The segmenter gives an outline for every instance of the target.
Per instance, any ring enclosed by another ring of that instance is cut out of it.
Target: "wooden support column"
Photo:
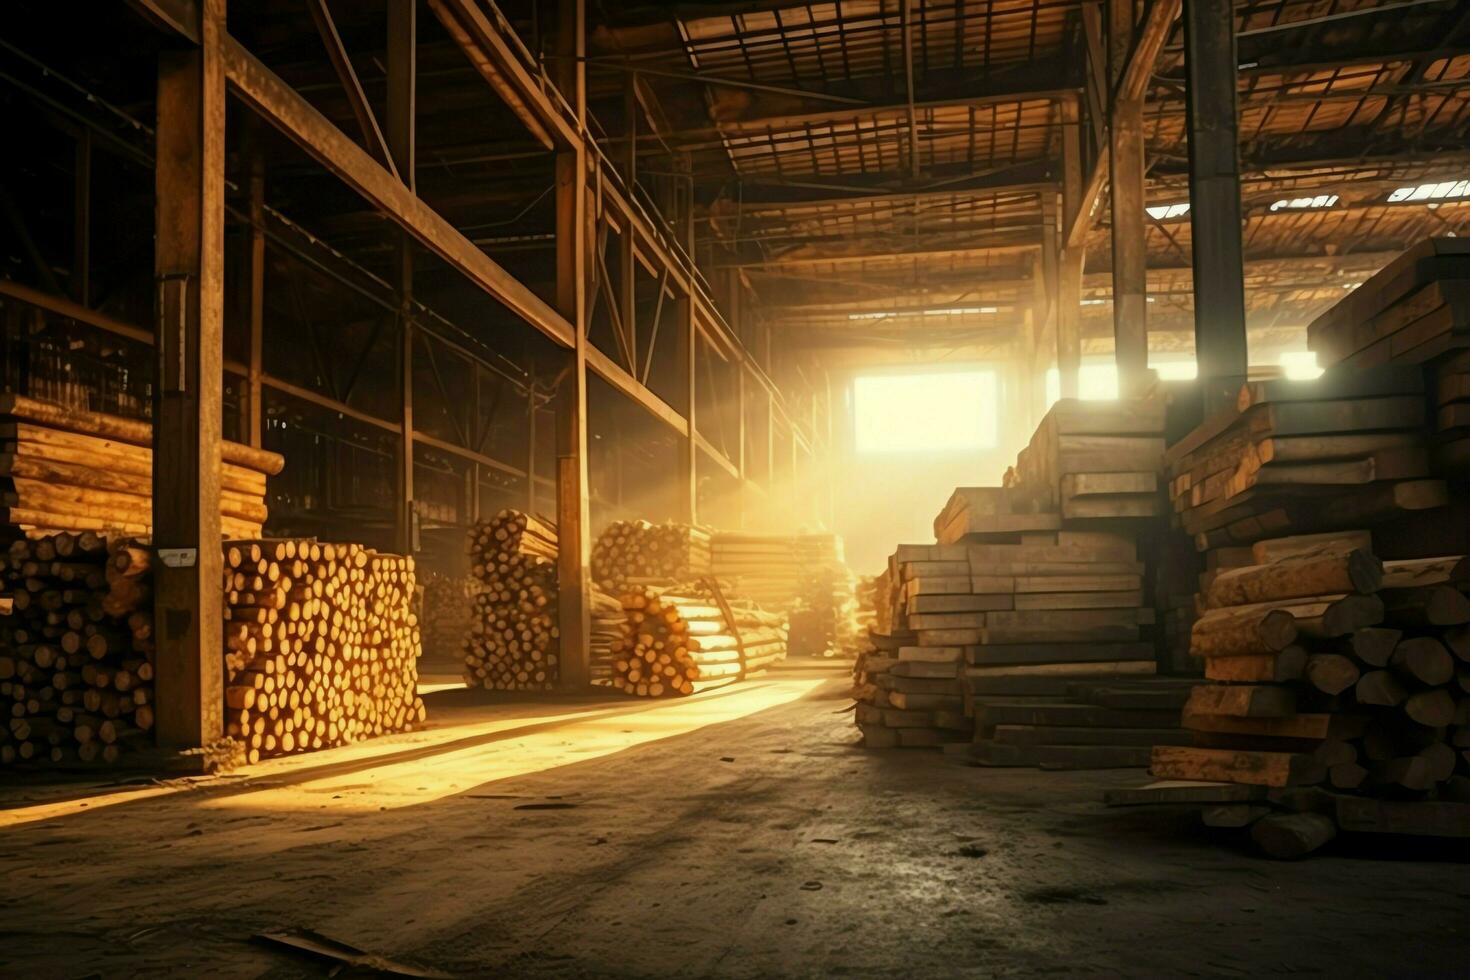
[[[414,393],[413,389],[415,333],[413,310],[414,263],[411,238],[402,232],[396,245],[394,285],[398,304],[397,320],[400,345],[400,438],[395,546],[405,556],[417,550],[417,525],[414,507]],[[397,176],[411,190],[415,189],[416,135],[416,0],[388,0],[388,18],[386,146],[390,162]]]
[[[1081,357],[1080,319],[1081,315],[1081,289],[1085,258],[1085,231],[1080,241],[1072,241],[1071,230],[1077,225],[1079,212],[1084,205],[1082,146],[1079,107],[1076,98],[1061,102],[1063,163],[1062,178],[1062,250],[1057,272],[1057,324],[1056,351],[1060,397],[1077,398]]]
[[[263,445],[263,361],[265,238],[264,221],[265,163],[257,145],[253,145],[250,152],[248,182],[248,212],[249,222],[246,264],[246,297],[248,330],[247,395],[247,439],[250,446],[260,449]]]
[[[223,0],[201,0],[199,45],[187,51],[166,50],[159,55],[156,144],[156,345],[158,368],[154,399],[153,492],[154,541],[162,559],[155,565],[156,728],[159,747],[170,751],[208,746],[223,737],[222,565],[220,499],[223,378],[223,337],[225,126],[225,77],[219,53],[225,16]]]
[[[527,416],[526,493],[526,504],[528,513],[535,514],[537,509],[536,463],[538,438],[537,427],[536,381],[533,373],[527,388]]]
[[[636,376],[639,364],[636,291],[637,263],[633,222],[629,219],[624,219],[619,244],[619,317],[627,342],[630,369]],[[637,143],[639,104],[637,97],[637,74],[630,72],[625,74],[624,111],[626,119],[624,173],[630,203],[636,200],[634,191],[637,175]]]
[[[738,471],[738,482],[736,506],[737,528],[744,530],[748,505],[747,428],[746,370],[744,365],[737,363],[735,367],[736,427],[736,463]]]
[[[1147,369],[1145,188],[1142,95],[1120,91],[1135,39],[1135,0],[1107,0],[1109,78],[1112,95],[1110,110],[1110,162],[1112,273],[1115,355],[1121,396],[1136,394],[1142,387]]]
[[[680,376],[684,415],[687,421],[687,436],[679,445],[676,506],[681,520],[693,524],[697,519],[697,489],[698,451],[696,413],[697,403],[697,371],[699,340],[693,282],[689,292],[677,306],[679,334],[677,369]],[[678,190],[677,231],[682,246],[692,258],[696,253],[693,182],[691,176],[687,179],[681,177]],[[691,163],[686,154],[681,160],[681,170],[691,171]]]
[[[585,284],[589,250],[585,132],[586,94],[585,61],[585,0],[558,0],[556,83],[577,116],[578,140],[558,151],[555,164],[556,219],[556,308],[573,328],[573,345],[565,354],[569,368],[559,386],[556,418],[558,451],[557,492],[559,615],[560,637],[560,684],[563,690],[574,691],[586,688],[590,680],[590,616],[589,595],[590,529],[587,411],[587,324]]]
[[[1196,358],[1205,414],[1225,404],[1232,404],[1248,373],[1248,353],[1244,299],[1236,93],[1237,61],[1233,6],[1230,0],[1185,0],[1184,15],[1187,85],[1187,117]]]

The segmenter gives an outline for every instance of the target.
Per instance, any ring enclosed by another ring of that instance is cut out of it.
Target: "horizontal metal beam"
[[[487,17],[478,4],[459,0],[429,0],[430,8],[479,73],[545,149],[550,150],[556,145],[568,146],[576,142],[577,134],[571,120],[549,99],[514,51],[507,37],[509,27],[500,18],[498,10],[494,21]]]
[[[913,260],[917,261],[969,257],[982,255],[1021,252],[1040,247],[1039,235],[1035,241],[1019,241],[942,249],[928,249],[820,256],[806,255],[753,260],[741,260],[716,264],[716,268],[764,269],[824,265],[849,265],[872,261]]]
[[[240,97],[330,171],[362,195],[419,242],[557,344],[567,349],[573,345],[572,326],[532,291],[484,253],[275,74],[234,39],[226,37],[221,47],[227,80]]]
[[[740,474],[738,466],[733,462],[721,451],[708,440],[703,434],[696,432],[695,439],[696,446],[713,462],[726,472],[730,476],[739,478]]]
[[[164,31],[175,34],[197,45],[200,40],[200,10],[196,0],[129,0],[129,4],[151,22]]]
[[[588,345],[586,356],[588,369],[670,428],[678,435],[687,437],[689,429],[687,420],[675,409],[637,381],[630,373],[598,348]]]

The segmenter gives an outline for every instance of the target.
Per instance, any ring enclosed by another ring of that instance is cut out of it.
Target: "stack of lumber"
[[[1195,539],[1197,550],[1246,545],[1269,537],[1367,526],[1415,511],[1445,506],[1449,497],[1445,483],[1431,477],[1424,382],[1419,368],[1389,367],[1360,372],[1332,371],[1311,382],[1279,381],[1249,383],[1242,388],[1236,405],[1222,410],[1169,449],[1170,495],[1179,525]]]
[[[953,544],[976,540],[1020,540],[1023,535],[1053,533],[1061,527],[1061,516],[1046,497],[1029,489],[1007,487],[960,487],[955,490],[933,523],[935,538],[940,544]]]
[[[413,558],[375,552],[361,545],[323,543],[307,539],[228,541],[224,548],[226,707],[226,734],[240,746],[249,763],[264,757],[324,748],[409,729],[425,719],[425,708],[417,693],[417,664],[422,645],[413,604],[415,589]]]
[[[727,600],[712,576],[700,582],[671,589],[644,587],[625,591],[620,599],[626,618],[621,637],[613,643],[612,686],[631,695],[654,697],[687,695],[757,675],[786,656],[787,630],[783,617],[763,611],[753,604]]]
[[[558,680],[559,636],[557,594],[557,533],[554,524],[517,510],[504,509],[489,519],[477,523],[467,534],[471,574],[478,584],[470,629],[463,641],[465,684],[495,690],[551,690]]]
[[[1436,469],[1445,475],[1462,479],[1470,475],[1470,351],[1459,351],[1442,359],[1433,366],[1431,378],[1435,403],[1437,439],[1435,453]]]
[[[420,618],[425,658],[449,662],[460,657],[465,636],[469,633],[474,614],[474,596],[479,591],[475,579],[467,576],[455,576],[429,571],[419,571],[422,593],[422,610]]]
[[[711,538],[712,570],[730,592],[753,600],[766,609],[787,613],[790,620],[790,653],[794,656],[851,656],[857,639],[855,580],[843,557],[842,539],[834,534],[808,534],[786,535],[716,531]]]
[[[0,394],[0,475],[4,496],[3,522],[33,537],[64,531],[93,531],[135,535],[152,533],[152,428],[149,422],[67,408],[15,394]],[[267,516],[265,497],[267,476],[279,473],[285,463],[281,455],[224,441],[220,477],[222,530],[226,538],[258,537]]]
[[[1366,829],[1364,813],[1379,811],[1357,797],[1396,801],[1389,809],[1404,826],[1420,820],[1444,827],[1447,813],[1458,813],[1460,835],[1470,835],[1470,669],[1470,558],[1452,556],[1382,562],[1372,554],[1370,534],[1358,531],[1267,540],[1252,547],[1252,563],[1221,571],[1204,595],[1206,608],[1194,627],[1192,653],[1204,660],[1208,683],[1194,688],[1183,710],[1183,725],[1193,735],[1194,745],[1160,745],[1152,753],[1152,774],[1167,780],[1204,780],[1250,787],[1250,794],[1207,810],[1206,820],[1219,826],[1252,826],[1252,838],[1273,856],[1295,857],[1324,844],[1340,829]],[[1438,808],[1405,812],[1402,803]]]
[[[619,599],[610,595],[593,584],[590,596],[590,629],[589,636],[590,658],[590,678],[593,685],[601,687],[612,686],[614,651],[615,646],[622,640],[627,621],[627,616]]]
[[[12,543],[0,564],[8,615],[0,616],[0,703],[5,719],[0,731],[0,764],[116,763],[124,749],[147,746],[153,723],[152,610],[148,551],[127,538],[108,542],[93,532],[51,534]]]
[[[645,585],[666,585],[691,581],[711,574],[711,545],[709,531],[686,524],[670,523],[656,525],[638,519],[637,521],[613,521],[600,535],[592,550],[592,576],[595,583],[607,592],[616,594]]]
[[[1068,399],[1056,401],[1003,481],[1005,486],[1018,492],[1018,498],[1034,500],[1039,511],[1054,513],[1063,521],[1103,518],[1149,518],[1163,513],[1159,489],[1164,440],[1164,403],[1160,398],[1125,399],[1109,402]],[[978,524],[975,530],[1001,530],[1005,524],[995,520]],[[941,535],[936,521],[936,537],[941,543],[960,539],[952,533]],[[1046,528],[1017,527],[1020,531]]]
[[[1322,366],[1335,365],[1356,369],[1390,364],[1421,365],[1458,348],[1470,347],[1470,240],[1449,237],[1427,239],[1402,254],[1308,325],[1308,344]]]

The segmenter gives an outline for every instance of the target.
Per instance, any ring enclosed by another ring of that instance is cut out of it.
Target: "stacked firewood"
[[[709,533],[703,529],[684,524],[670,523],[659,525],[638,521],[614,521],[600,535],[592,551],[592,576],[595,583],[611,594],[640,586],[688,582],[711,573],[711,545]]]
[[[0,477],[5,495],[0,524],[9,524],[31,537],[65,531],[89,530],[117,534],[147,535],[152,529],[152,426],[146,421],[66,408],[16,394],[0,394]],[[285,463],[281,455],[224,441],[220,474],[220,505],[223,534],[227,537],[258,537],[267,515],[265,500],[267,476],[279,473]]]
[[[614,647],[621,642],[627,622],[627,615],[620,601],[594,585],[591,589],[590,608],[591,619],[589,636],[590,678],[593,684],[600,687],[613,686]]]
[[[1183,723],[1194,735],[1194,746],[1156,746],[1151,771],[1162,779],[1213,780],[1255,788],[1249,800],[1209,812],[1211,821],[1240,827],[1260,820],[1252,835],[1271,854],[1296,857],[1324,843],[1366,806],[1352,798],[1366,796],[1395,801],[1470,801],[1470,770],[1463,753],[1470,745],[1470,700],[1465,700],[1470,652],[1470,559],[1454,556],[1381,562],[1373,554],[1370,534],[1359,531],[1261,541],[1252,548],[1252,563],[1224,570],[1213,578],[1204,597],[1206,608],[1194,626],[1192,652],[1204,660],[1207,684],[1194,689],[1184,709]],[[1298,787],[1323,787],[1312,795],[1291,791]]]
[[[625,591],[620,600],[627,619],[621,637],[613,643],[612,686],[629,694],[653,697],[687,695],[759,674],[786,655],[787,627],[780,616],[763,612],[752,604],[727,602],[708,578],[701,584],[666,590],[642,588]]]
[[[711,538],[712,570],[729,591],[755,601],[768,610],[787,613],[790,620],[790,652],[796,656],[854,656],[858,630],[854,575],[844,561],[842,538],[830,533],[774,534],[716,531]]]
[[[420,617],[425,656],[447,663],[460,655],[463,642],[473,621],[475,595],[479,587],[473,578],[420,570],[419,577],[422,587],[422,613]]]
[[[425,708],[417,693],[417,663],[422,646],[412,600],[415,591],[413,558],[378,553],[357,544],[333,544],[304,539],[229,541],[224,557],[227,735],[239,742],[251,764],[264,757],[323,748],[408,729],[425,720]]]
[[[93,532],[55,534],[13,542],[0,563],[9,615],[0,617],[0,707],[6,718],[0,730],[0,763],[116,762],[123,750],[146,745],[154,721],[152,615],[149,551],[124,538],[109,543]]]
[[[497,690],[551,690],[558,679],[559,639],[557,595],[557,531],[553,524],[517,510],[505,509],[471,529],[468,540],[471,572],[481,589],[474,597],[470,629],[463,642],[466,685]]]

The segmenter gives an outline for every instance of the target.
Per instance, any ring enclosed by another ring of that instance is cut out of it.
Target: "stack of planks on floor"
[[[1353,369],[1370,368],[1391,363],[1422,365],[1456,349],[1470,347],[1470,243],[1465,238],[1429,238],[1400,255],[1308,326],[1308,344],[1322,366],[1335,365]]]
[[[1147,518],[1161,515],[1160,484],[1161,460],[1164,449],[1164,404],[1161,399],[1145,398],[1107,402],[1061,399],[1052,406],[1004,479],[1004,486],[1023,492],[1042,511],[1054,513],[1061,522],[1088,519]],[[938,534],[940,542],[958,539]]]
[[[1447,476],[1462,479],[1470,477],[1470,351],[1458,351],[1443,358],[1429,369],[1436,415],[1435,426],[1437,437],[1435,448],[1435,461],[1438,471]]]
[[[857,637],[855,580],[843,557],[842,539],[832,534],[807,534],[787,535],[716,531],[711,538],[712,570],[731,594],[749,598],[768,610],[787,613],[790,620],[790,653],[794,656],[853,656]]]
[[[477,523],[468,533],[470,572],[478,584],[469,631],[463,640],[464,676],[467,686],[498,690],[551,690],[558,680],[559,642],[556,527],[549,522],[518,510],[504,509],[491,518]]]
[[[787,655],[787,630],[784,619],[747,602],[727,601],[712,577],[672,589],[645,587],[625,591],[620,598],[625,618],[621,636],[612,643],[612,686],[628,694],[649,697],[682,696],[756,676]]]
[[[417,663],[421,653],[420,627],[412,606],[415,589],[413,558],[376,552],[358,544],[335,544],[306,539],[267,539],[227,542],[224,549],[226,708],[226,731],[250,764],[269,756],[314,750],[410,729],[425,720],[425,707],[417,693]]]
[[[137,535],[149,535],[152,523],[152,428],[149,422],[66,408],[15,394],[0,394],[0,477],[3,481],[4,509],[0,521],[32,537],[63,531],[90,531]],[[223,441],[220,485],[222,530],[225,538],[258,537],[268,514],[265,502],[267,476],[280,473],[285,461],[278,454]]]
[[[0,764],[60,765],[116,762],[124,751],[148,746],[153,725],[153,620],[148,551],[129,539],[106,540],[92,532],[51,534],[13,542],[0,563],[8,614],[0,617]]]
[[[1379,806],[1356,798],[1457,804],[1462,835],[1470,835],[1470,600],[1463,591],[1470,583],[1470,561],[1461,556],[1379,561],[1366,530],[1261,541],[1252,548],[1252,563],[1224,570],[1210,582],[1193,636],[1193,653],[1204,660],[1207,683],[1193,689],[1182,716],[1196,744],[1158,746],[1153,751],[1152,772],[1162,779],[1215,781],[1254,788],[1247,799],[1210,808],[1205,819],[1219,826],[1253,826],[1253,839],[1273,856],[1296,857],[1326,842],[1342,827],[1359,830],[1365,812]],[[1453,807],[1397,813],[1400,822],[1421,819],[1443,827]]]
[[[592,579],[601,589],[614,594],[640,586],[688,582],[711,574],[711,540],[708,530],[686,524],[670,523],[656,525],[641,520],[612,522],[599,536],[592,550]]]
[[[1280,380],[1243,385],[1236,405],[1218,413],[1169,449],[1170,494],[1180,527],[1194,537],[1199,551],[1251,543],[1266,537],[1370,525],[1412,511],[1441,507],[1449,501],[1446,484],[1432,476],[1427,436],[1424,380],[1418,367],[1389,367],[1356,373],[1334,370],[1311,382]]]

